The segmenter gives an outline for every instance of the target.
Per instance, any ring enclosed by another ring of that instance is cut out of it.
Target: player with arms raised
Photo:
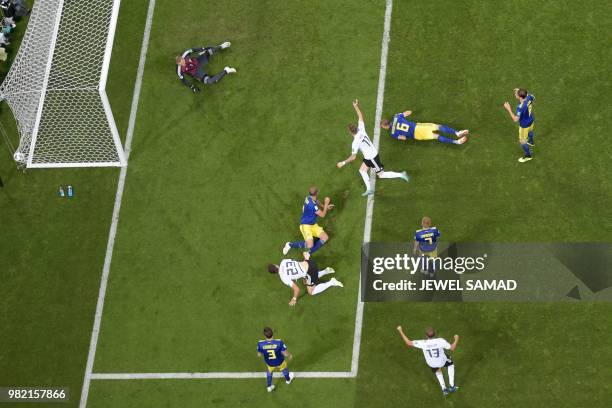
[[[337,167],[340,168],[353,161],[357,158],[357,154],[360,150],[363,156],[363,161],[359,169],[360,174],[366,187],[366,191],[361,196],[367,196],[373,194],[375,189],[371,187],[368,172],[368,168],[374,169],[378,178],[400,178],[407,182],[410,180],[405,171],[401,172],[385,171],[378,152],[366,132],[362,113],[360,109],[358,100],[354,100],[353,105],[358,117],[358,125],[356,126],[352,123],[348,125],[349,132],[353,138],[352,149],[352,154],[346,159],[337,163]]]
[[[413,113],[409,110],[394,115],[392,121],[385,119],[382,120],[380,125],[383,129],[388,130],[392,138],[402,141],[405,141],[410,139],[419,141],[434,140],[444,143],[461,145],[467,141],[468,130],[463,130],[457,131],[445,125],[441,125],[432,123],[419,123],[410,121],[405,119]],[[439,132],[456,135],[459,139],[450,138],[440,135]]]
[[[286,381],[286,384],[290,384],[294,378],[294,374],[288,371],[286,358],[291,360],[292,356],[287,350],[286,346],[282,340],[278,339],[273,339],[273,330],[269,327],[265,327],[263,331],[265,339],[258,342],[257,352],[258,356],[263,358],[267,368],[266,374],[267,382],[267,391],[271,392],[276,388],[272,383],[273,372],[277,369],[281,371]]]
[[[445,396],[452,392],[456,392],[459,387],[454,385],[454,364],[450,357],[446,355],[445,350],[455,351],[459,340],[459,335],[454,335],[454,340],[453,344],[449,344],[445,339],[436,337],[435,331],[431,326],[426,329],[427,340],[411,340],[405,335],[401,326],[398,326],[397,329],[407,346],[422,349],[427,363],[436,376],[440,384],[442,391]],[[447,367],[450,387],[446,387],[442,370],[443,367]]]
[[[293,290],[293,296],[289,302],[289,306],[295,306],[301,291],[296,282],[302,278],[309,295],[316,295],[323,292],[328,288],[334,286],[343,287],[343,284],[334,278],[324,283],[319,282],[321,277],[336,272],[330,266],[320,272],[314,260],[307,260],[300,262],[289,259],[283,259],[279,265],[271,264],[268,265],[268,272],[278,274],[282,282]]]

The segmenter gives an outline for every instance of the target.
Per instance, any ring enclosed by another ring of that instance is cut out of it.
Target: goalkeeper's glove
[[[197,86],[193,85],[191,85],[190,88],[194,94],[199,93],[200,91],[200,90]]]

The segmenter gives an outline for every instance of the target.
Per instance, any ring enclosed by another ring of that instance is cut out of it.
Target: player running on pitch
[[[231,43],[227,41],[215,47],[210,47],[194,48],[184,51],[182,55],[176,57],[177,74],[182,83],[190,88],[194,94],[201,91],[194,83],[190,83],[184,76],[188,75],[204,84],[212,84],[220,81],[226,74],[236,73],[236,69],[231,67],[226,66],[223,71],[213,76],[209,76],[205,69],[211,56],[220,50],[226,49],[230,47]],[[193,54],[196,56],[191,56]]]
[[[265,339],[258,342],[257,353],[259,357],[263,356],[263,358],[267,368],[266,374],[267,384],[267,391],[271,392],[276,388],[272,383],[273,372],[277,369],[281,371],[286,381],[286,384],[290,384],[294,378],[294,374],[288,371],[286,358],[291,360],[292,356],[287,350],[286,346],[282,340],[278,339],[273,339],[273,332],[271,328],[265,327],[263,331]]]
[[[533,102],[535,98],[533,95],[528,93],[526,89],[514,88],[514,94],[519,103],[516,109],[516,114],[512,112],[509,102],[504,102],[504,107],[514,122],[518,122],[519,126],[519,142],[524,152],[524,156],[517,160],[522,163],[532,160],[532,157],[530,147],[534,147],[534,125]]]
[[[296,281],[302,278],[309,295],[317,295],[332,286],[344,287],[342,283],[334,278],[324,283],[320,283],[320,278],[326,275],[336,273],[330,266],[320,272],[314,260],[307,260],[300,262],[289,259],[283,259],[279,265],[271,264],[268,265],[268,272],[278,274],[282,282],[293,290],[293,296],[289,302],[289,306],[295,306],[301,291]]]
[[[328,241],[329,237],[322,227],[317,224],[317,217],[324,218],[329,210],[334,207],[329,197],[325,197],[322,210],[319,207],[319,203],[317,199],[318,189],[314,186],[309,187],[309,194],[305,199],[303,206],[303,211],[300,223],[300,231],[304,239],[303,241],[286,242],[282,250],[283,255],[287,255],[291,248],[297,248],[308,249],[308,251],[303,252],[304,258],[309,259],[311,255],[319,249]]]
[[[413,113],[409,110],[395,114],[392,120],[383,119],[380,125],[383,129],[388,130],[392,138],[403,141],[410,139],[419,141],[428,140],[436,140],[443,143],[454,144],[460,145],[464,143],[468,140],[466,136],[470,131],[464,130],[457,131],[445,125],[440,125],[432,123],[421,123],[409,121],[405,119]],[[437,132],[451,134],[460,138],[459,139],[449,138],[441,135]]]
[[[432,327],[427,327],[426,332],[427,340],[411,340],[405,335],[401,326],[398,326],[397,329],[407,346],[422,349],[427,363],[436,376],[442,389],[443,395],[447,395],[452,392],[455,392],[460,388],[454,384],[454,377],[455,371],[454,364],[450,357],[446,355],[445,350],[455,351],[459,340],[459,335],[454,335],[454,342],[450,345],[445,339],[435,337],[436,333]],[[447,368],[450,387],[446,387],[442,370],[443,366]]]
[[[358,127],[351,123],[347,126],[352,137],[353,135],[352,154],[346,159],[337,163],[337,167],[341,168],[347,164],[355,160],[360,150],[363,156],[363,161],[359,169],[359,172],[367,189],[361,196],[367,196],[374,193],[374,188],[371,186],[368,173],[368,168],[374,169],[378,178],[400,178],[407,182],[410,180],[405,171],[401,172],[385,171],[377,150],[368,136],[366,132],[362,113],[360,109],[358,100],[354,100],[353,105],[358,117]]]

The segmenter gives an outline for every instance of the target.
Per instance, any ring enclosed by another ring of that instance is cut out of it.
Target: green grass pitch
[[[373,135],[385,0],[262,1],[157,0],[141,95],[93,373],[180,372],[248,372],[264,370],[254,351],[264,325],[273,326],[295,356],[289,367],[296,371],[350,371],[365,205],[356,163],[338,170],[334,164],[348,155],[351,146],[345,125],[355,119],[350,100],[360,98],[369,134]],[[372,241],[409,241],[423,214],[430,215],[448,240],[462,242],[612,242],[612,163],[610,86],[612,5],[598,1],[394,1],[383,111],[385,117],[410,108],[416,120],[470,129],[470,141],[461,147],[430,143],[401,143],[381,134],[380,153],[386,168],[410,172],[411,184],[390,180],[378,181],[372,228]],[[439,406],[462,407],[602,407],[610,405],[612,304],[561,301],[557,303],[425,303],[365,304],[358,377],[335,379],[300,378],[268,395],[264,379],[92,380],[87,407],[362,407]],[[79,405],[119,169],[37,170],[19,173],[4,144],[0,150],[0,268],[0,386],[68,386],[71,408]],[[345,288],[332,288],[322,296],[302,298],[294,310],[286,306],[291,293],[265,271],[266,263],[280,261],[283,242],[297,238],[301,203],[311,183],[337,205],[322,223],[332,238],[315,257],[320,265],[334,267]],[[122,1],[107,89],[119,132],[125,136],[149,0]],[[444,400],[419,351],[406,349],[394,329],[400,323],[416,338],[431,324],[447,339],[457,332],[462,338],[454,357],[459,392]],[[187,47],[214,44],[231,39],[233,47],[212,58],[211,72],[234,65],[239,72],[194,96],[176,80],[173,57]],[[516,129],[501,106],[520,85],[536,94],[536,145],[533,162],[520,165]],[[61,201],[55,194],[59,184],[75,186],[75,199]],[[0,106],[0,121],[15,135],[10,112],[5,104]]]

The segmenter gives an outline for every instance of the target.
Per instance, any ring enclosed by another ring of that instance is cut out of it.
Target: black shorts
[[[308,286],[316,286],[319,282],[319,271],[316,263],[312,260],[307,260],[308,266],[307,277],[305,278],[307,287]]]
[[[451,358],[447,355],[447,360],[444,366],[436,368],[432,367],[429,368],[434,372],[434,373],[441,368],[446,367],[448,367],[454,364]]]
[[[363,163],[368,167],[374,169],[376,173],[378,173],[384,170],[384,166],[380,160],[380,156],[376,155],[373,159],[369,160],[364,158]]]
[[[204,82],[209,76],[206,71],[206,64],[207,66],[209,60],[208,58],[209,56],[207,52],[204,52],[204,53],[198,56],[197,59],[199,64],[198,69],[196,76],[199,81]]]

